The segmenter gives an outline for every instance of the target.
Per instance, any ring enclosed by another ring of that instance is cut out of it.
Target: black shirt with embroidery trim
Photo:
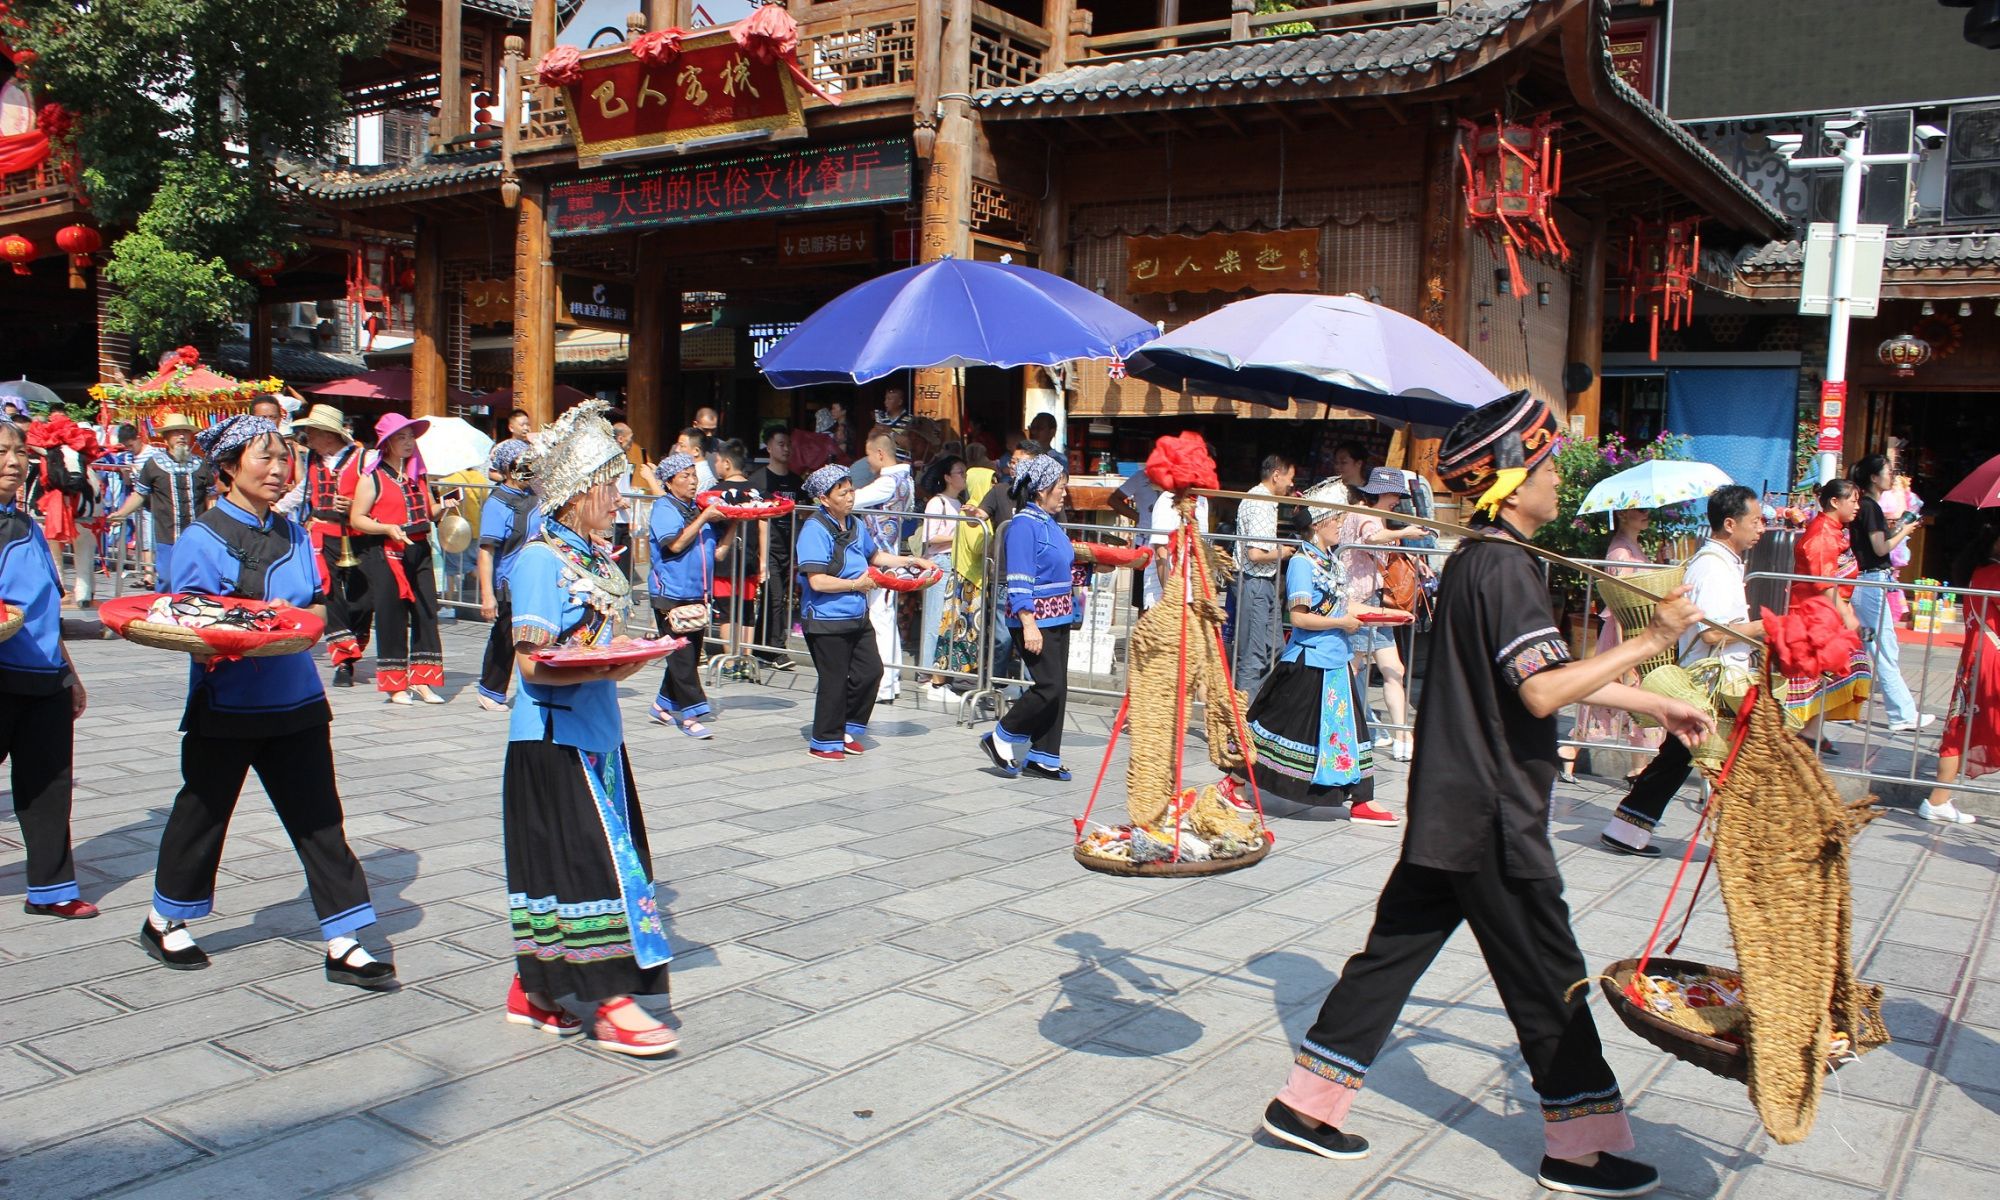
[[[1417,720],[1403,859],[1415,865],[1453,871],[1476,871],[1492,861],[1493,840],[1499,839],[1506,876],[1537,880],[1560,875],[1548,833],[1552,792],[1559,767],[1556,718],[1533,716],[1519,696],[1520,685],[1537,672],[1571,661],[1570,651],[1553,619],[1552,601],[1541,571],[1529,552],[1498,534],[1513,532],[1503,526],[1494,536],[1466,540],[1447,561],[1440,578],[1423,701]]]

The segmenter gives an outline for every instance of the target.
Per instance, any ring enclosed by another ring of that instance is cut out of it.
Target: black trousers
[[[155,907],[167,918],[185,920],[209,914],[226,833],[248,771],[254,768],[300,858],[324,938],[346,935],[375,921],[364,872],[345,839],[342,808],[335,781],[329,725],[317,725],[293,733],[261,738],[224,738],[185,733],[180,751],[184,784],[176,796],[161,841],[155,884]]]
[[[1652,760],[1635,780],[1605,830],[1605,834],[1635,848],[1644,848],[1673,797],[1690,776],[1692,769],[1691,752],[1679,739],[1671,736],[1666,738]]]
[[[1604,1059],[1584,987],[1565,999],[1569,987],[1590,974],[1572,933],[1560,879],[1518,879],[1505,876],[1497,841],[1487,864],[1474,872],[1452,872],[1399,862],[1381,896],[1366,947],[1347,962],[1300,1048],[1299,1068],[1354,1089],[1384,1045],[1417,982],[1461,923],[1471,926],[1516,1034],[1543,1107],[1551,1147],[1559,1145],[1563,1134],[1554,1127],[1579,1117],[1623,1115],[1614,1073]]]
[[[997,728],[1001,737],[1012,744],[1030,744],[1029,759],[1050,766],[1060,766],[1060,750],[1067,695],[1067,668],[1070,625],[1041,628],[1042,648],[1039,653],[1028,650],[1023,642],[1019,646],[1032,685],[1001,719]],[[1020,631],[1010,629],[1019,643]]]
[[[361,567],[342,568],[337,565],[342,553],[342,538],[329,536],[324,539],[320,552],[329,585],[326,598],[326,627],[323,639],[328,648],[330,660],[336,667],[354,662],[361,657],[370,639],[373,611],[366,577]],[[361,543],[362,539],[349,538],[350,543]]]
[[[756,641],[765,646],[782,647],[787,646],[794,618],[795,594],[795,579],[788,562],[774,559],[759,600]],[[785,656],[774,650],[760,650],[755,653],[765,662],[776,661]]]
[[[843,748],[846,735],[864,733],[874,707],[883,669],[873,627],[864,618],[853,631],[807,633],[806,641],[818,676],[810,744],[813,749],[836,750]]]
[[[33,696],[0,693],[0,756],[10,760],[14,810],[21,827],[26,856],[27,902],[39,904],[56,904],[79,898],[71,847],[70,822],[72,808],[74,721],[71,691],[64,690],[51,695]]]
[[[361,558],[376,616],[377,688],[382,691],[396,692],[418,684],[436,687],[443,684],[442,651],[438,619],[438,596],[430,546],[427,541],[418,541],[400,549],[386,546],[371,547]],[[403,600],[387,558],[387,553],[399,553],[414,600]]]
[[[511,605],[509,597],[503,591],[496,599],[496,615],[490,629],[483,660],[479,686],[481,694],[500,702],[505,702],[515,666],[515,655],[511,625]]]
[[[659,637],[685,637],[686,645],[668,655],[656,704],[680,720],[695,719],[708,714],[711,709],[700,680],[700,664],[703,633],[676,634],[669,629],[667,615],[671,609],[687,605],[699,605],[707,612],[708,602],[698,599],[657,598],[654,613]]]

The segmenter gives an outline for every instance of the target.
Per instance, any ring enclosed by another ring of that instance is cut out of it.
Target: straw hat
[[[348,437],[346,416],[341,410],[329,404],[319,403],[313,405],[305,416],[292,421],[293,433],[299,433],[315,429],[336,434],[344,438]]]
[[[192,433],[196,430],[196,425],[192,420],[177,412],[169,410],[156,413],[153,422],[155,436],[163,436],[171,432],[180,431]]]

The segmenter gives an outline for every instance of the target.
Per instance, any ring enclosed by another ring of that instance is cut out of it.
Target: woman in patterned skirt
[[[534,660],[533,652],[553,645],[585,646],[610,644],[630,603],[631,585],[610,546],[624,457],[599,401],[585,401],[535,437],[536,491],[547,519],[541,535],[521,550],[508,579],[519,696],[512,714],[503,781],[505,856],[516,971],[507,1002],[507,1021],[558,1035],[579,1033],[583,1022],[560,1005],[571,996],[594,1006],[593,1037],[605,1049],[642,1058],[665,1054],[677,1047],[677,1035],[635,1003],[633,995],[666,994],[671,953],[654,888],[648,837],[626,753],[616,685],[644,666],[554,667]]]

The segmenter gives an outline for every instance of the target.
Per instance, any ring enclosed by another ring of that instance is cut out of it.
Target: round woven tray
[[[912,592],[922,590],[942,580],[944,576],[942,570],[925,570],[913,575],[892,572],[871,565],[867,573],[881,589],[899,592]]]
[[[1624,991],[1638,965],[1637,959],[1617,961],[1603,971],[1598,981],[1608,1003],[1625,1026],[1638,1036],[1675,1057],[1724,1078],[1748,1083],[1748,1063],[1743,1046],[1703,1034],[1669,1021],[1626,996]],[[1737,972],[1694,961],[1654,957],[1648,962],[1648,974],[1702,974],[1734,981],[1740,986],[1741,980]]]
[[[1254,866],[1267,856],[1271,846],[1268,841],[1250,852],[1233,858],[1180,862],[1160,862],[1137,864],[1127,861],[1103,858],[1088,854],[1080,846],[1073,849],[1073,856],[1079,864],[1092,871],[1115,876],[1150,878],[1154,877],[1173,878],[1223,874]]]
[[[203,636],[205,631],[144,619],[158,594],[133,594],[102,603],[99,608],[100,617],[109,631],[136,644],[193,655],[198,658],[275,657],[312,649],[325,629],[322,620],[302,609],[285,609],[281,617],[289,628],[260,633],[238,630],[220,631],[220,645]],[[216,598],[235,608],[259,603],[230,598]]]
[[[17,606],[0,603],[0,643],[10,638],[22,628],[25,620],[25,611]]]
[[[223,653],[203,638],[200,630],[173,625],[137,620],[127,623],[119,632],[124,639],[141,645],[185,653],[205,658]],[[316,643],[316,637],[300,634],[278,636],[242,650],[241,657],[277,657],[311,649]]]

